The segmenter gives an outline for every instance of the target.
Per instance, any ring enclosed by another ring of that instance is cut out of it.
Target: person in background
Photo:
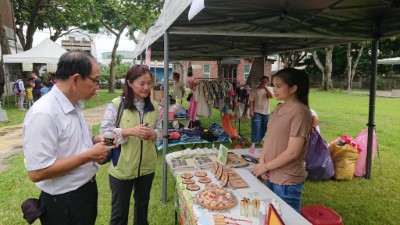
[[[51,90],[46,86],[48,86],[47,82],[42,82],[41,95],[42,96],[43,96],[49,92]]]
[[[316,110],[310,109],[311,114],[312,118],[312,128],[316,130],[320,133],[319,122],[318,116],[316,112],[314,111]]]
[[[249,102],[250,116],[252,120],[251,127],[251,141],[252,143],[251,148],[254,148],[256,143],[261,142],[266,132],[269,118],[270,111],[269,104],[269,99],[274,97],[272,88],[267,86],[270,79],[266,76],[260,77],[260,82],[258,86],[257,86],[251,90],[249,98]]]
[[[80,51],[70,51],[65,53],[60,57],[56,74],[58,82],[49,93],[38,100],[29,110],[23,122],[23,142],[25,161],[29,177],[41,191],[40,196],[40,206],[43,211],[40,217],[41,224],[46,225],[63,224],[67,225],[77,224],[94,225],[97,217],[97,209],[98,191],[95,176],[98,170],[98,162],[103,162],[108,154],[108,148],[104,143],[104,139],[101,135],[92,136],[91,127],[86,124],[82,111],[83,107],[83,100],[88,100],[95,95],[99,85],[99,68],[94,58],[86,52]]]
[[[148,225],[148,209],[152,184],[155,173],[157,157],[157,151],[155,146],[156,138],[162,137],[162,121],[158,112],[158,107],[156,102],[151,101],[150,92],[152,88],[154,78],[147,66],[136,65],[129,69],[126,75],[122,96],[122,102],[120,97],[115,98],[106,108],[100,128],[101,135],[110,130],[116,134],[115,143],[121,146],[120,155],[116,158],[117,163],[111,162],[108,170],[110,187],[112,195],[112,206],[110,222],[111,225],[126,225],[128,221],[131,195],[133,190],[134,208],[133,224],[138,225]],[[118,111],[121,103],[123,108],[118,129],[116,122]]]
[[[37,74],[33,72],[32,75],[33,80],[31,81],[34,83],[33,88],[33,94],[34,102],[36,102],[41,96],[41,85],[42,81],[41,80],[37,75]]]
[[[51,89],[56,82],[55,75],[53,72],[49,72],[48,74],[49,78],[49,81],[47,86],[51,91]]]
[[[286,68],[277,72],[273,77],[273,81],[274,87],[273,91],[276,99],[284,101],[284,103],[277,106],[271,115],[259,163],[253,168],[252,173],[256,176],[260,176],[267,181],[265,185],[299,213],[300,211],[302,190],[307,174],[305,167],[305,157],[308,146],[308,140],[311,129],[311,116],[308,104],[309,84],[309,79],[307,74],[303,71],[292,68]]]
[[[32,84],[29,82],[28,81],[26,88],[27,97],[28,101],[28,108],[30,108],[33,104],[34,103],[33,98],[33,92],[32,94],[33,89]]]
[[[24,82],[22,79],[22,76],[19,76],[19,79],[16,81],[20,92],[18,94],[18,104],[19,110],[26,110],[24,106],[25,99],[26,93]]]
[[[182,104],[182,100],[185,93],[185,90],[183,82],[180,81],[180,74],[176,72],[174,72],[173,75],[173,83],[174,81],[173,88],[172,98],[176,99],[177,103]]]

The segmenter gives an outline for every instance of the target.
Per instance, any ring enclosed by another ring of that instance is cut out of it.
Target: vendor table
[[[251,215],[251,207],[249,210],[249,217],[244,217],[240,215],[240,201],[244,198],[248,198],[250,199],[257,198],[262,201],[269,201],[273,199],[278,202],[282,213],[282,219],[286,225],[306,225],[310,224],[306,219],[299,214],[255,177],[254,177],[249,170],[255,165],[251,162],[249,167],[234,169],[247,183],[249,187],[234,190],[228,186],[226,188],[236,196],[238,201],[236,205],[231,209],[217,212],[206,209],[197,204],[194,198],[195,194],[199,191],[193,191],[187,190],[184,184],[182,184],[182,178],[178,175],[183,171],[173,172],[176,179],[176,200],[177,210],[179,214],[179,219],[181,224],[196,225],[214,225],[213,215],[216,213],[221,213],[230,218],[233,218],[237,224],[243,224],[255,225],[259,224],[259,217],[256,218]],[[210,169],[204,169],[203,171],[207,172],[207,176],[212,179],[212,182],[219,185],[220,181],[216,180]],[[254,152],[249,152],[249,149],[244,149],[240,150],[231,151],[239,155],[242,154],[247,154],[254,155]],[[200,186],[200,190],[204,189],[205,184],[197,182],[195,183]],[[192,172],[201,171],[198,169],[189,169],[184,172]],[[195,176],[193,179],[197,180]]]

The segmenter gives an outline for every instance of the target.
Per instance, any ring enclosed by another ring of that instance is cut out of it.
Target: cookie
[[[192,191],[196,191],[200,189],[200,186],[195,184],[190,184],[186,185],[186,187],[187,189]]]
[[[194,175],[197,177],[206,177],[207,176],[207,172],[201,171],[197,171],[199,172],[195,172]]]
[[[182,173],[180,176],[185,179],[189,179],[193,177],[193,174],[189,173]]]
[[[195,182],[195,180],[191,179],[183,179],[182,182],[184,184],[194,184]]]
[[[198,180],[198,182],[203,183],[210,183],[211,181],[212,180],[208,177],[200,177]]]

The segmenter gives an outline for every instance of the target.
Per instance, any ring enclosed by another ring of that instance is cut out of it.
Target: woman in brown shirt
[[[309,81],[307,74],[303,71],[291,68],[286,68],[279,71],[273,76],[274,91],[275,99],[285,101],[276,107],[270,118],[260,161],[253,169],[254,176],[262,176],[266,181],[266,186],[296,210],[300,213],[301,203],[301,195],[304,182],[307,175],[304,161],[308,143],[308,137],[312,127],[310,110],[308,105]]]

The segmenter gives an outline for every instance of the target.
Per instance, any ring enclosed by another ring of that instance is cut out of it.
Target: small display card
[[[228,148],[221,144],[220,145],[218,154],[218,158],[221,163],[225,165],[227,161]]]

